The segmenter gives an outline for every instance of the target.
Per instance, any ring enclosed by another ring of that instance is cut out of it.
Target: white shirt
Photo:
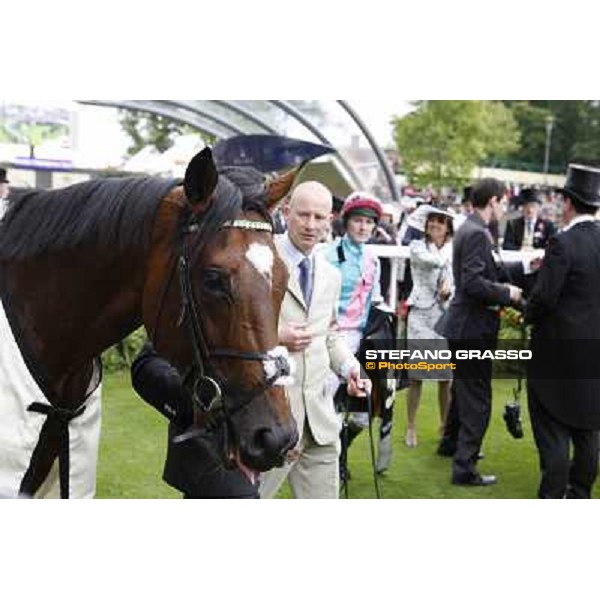
[[[3,218],[9,206],[9,203],[7,198],[3,198],[1,199],[0,200],[0,220]]]
[[[590,221],[595,221],[595,215],[585,215],[581,215],[574,218],[561,230],[561,234],[562,233],[570,229],[574,226],[580,223]]]
[[[304,258],[309,258],[309,276],[311,280],[313,279],[314,267],[314,260],[315,248],[307,255],[301,252],[293,243],[290,239],[287,230],[282,236],[283,248],[282,248],[288,260],[294,267],[294,275],[297,281],[300,282],[300,264]]]
[[[529,220],[525,219],[526,229],[526,230],[528,234],[533,236],[536,219],[531,219]]]

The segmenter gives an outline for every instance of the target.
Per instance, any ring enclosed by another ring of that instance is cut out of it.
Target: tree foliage
[[[9,143],[14,141],[13,137],[10,134],[6,129],[4,123],[0,121],[0,143],[5,143],[3,142]]]
[[[190,133],[192,129],[162,116],[127,110],[122,110],[119,114],[119,122],[124,131],[130,138],[132,143],[127,150],[128,156],[133,156],[146,146],[152,146],[162,153],[172,147],[177,136]]]
[[[30,159],[35,157],[35,148],[43,142],[66,134],[69,131],[65,125],[54,123],[44,123],[32,121],[19,121],[0,125],[0,141],[12,143],[25,144],[29,146]]]
[[[546,145],[549,141],[549,162],[551,171],[564,172],[569,162],[579,161],[589,164],[597,164],[600,157],[600,106],[598,101],[580,100],[535,100],[533,101],[504,101],[505,105],[512,111],[521,132],[522,144],[517,152],[512,152],[501,158],[509,165],[512,160],[515,166],[539,171],[543,169]],[[546,129],[546,118],[553,117],[553,125],[549,138]]]
[[[429,186],[439,190],[444,187],[459,187],[469,180],[473,169],[491,156],[507,154],[518,148],[520,136],[518,127],[511,111],[500,102],[486,101],[468,101],[451,100],[447,101],[420,101],[415,103],[415,111],[395,120],[395,138],[405,171],[412,183],[422,187]]]
[[[575,161],[590,164],[597,164],[600,157],[600,107],[597,101],[580,100],[576,101],[549,101],[548,106],[555,119],[554,131],[550,151],[550,163],[555,164],[564,171],[569,163]]]
[[[551,116],[551,112],[546,106],[534,104],[528,101],[504,101],[505,106],[511,111],[521,133],[521,141],[520,146],[517,150],[496,156],[502,166],[503,162],[510,167],[533,169],[541,171],[543,167],[546,139],[546,119]]]

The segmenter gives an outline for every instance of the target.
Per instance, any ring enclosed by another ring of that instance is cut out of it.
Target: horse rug
[[[24,476],[30,464],[46,415],[28,409],[34,402],[51,407],[28,369],[13,334],[3,306],[0,301],[0,497],[17,497]],[[68,423],[69,443],[68,497],[73,498],[91,498],[95,495],[97,459],[101,420],[101,388],[99,384],[94,391],[88,395],[83,412]],[[61,498],[58,471],[58,457],[35,497]]]

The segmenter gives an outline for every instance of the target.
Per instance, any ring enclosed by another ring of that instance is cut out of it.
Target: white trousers
[[[339,499],[339,460],[340,446],[339,439],[334,443],[326,445],[318,445],[312,435],[308,422],[305,421],[302,439],[298,447],[300,455],[297,460],[280,468],[276,468],[262,475],[259,491],[261,499],[270,499],[275,497],[281,486],[287,478],[292,489],[293,494],[296,499]]]

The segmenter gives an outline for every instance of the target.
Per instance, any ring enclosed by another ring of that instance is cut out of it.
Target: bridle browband
[[[192,348],[193,362],[184,375],[184,383],[190,392],[195,406],[202,415],[202,426],[193,428],[174,440],[180,442],[195,437],[201,436],[207,430],[216,430],[224,421],[231,428],[231,417],[246,406],[255,398],[274,385],[277,380],[290,375],[290,367],[287,354],[271,350],[258,352],[224,348],[210,349],[207,344],[192,285],[191,269],[193,262],[190,257],[190,242],[202,229],[197,216],[193,214],[183,226],[179,255],[167,280],[158,310],[156,320],[157,324],[177,264],[181,297],[181,311],[177,326],[186,321]],[[210,361],[215,358],[223,358],[248,361],[261,361],[264,367],[269,362],[271,367],[260,385],[248,390],[230,388],[225,377],[219,374]],[[272,234],[273,228],[271,223],[241,219],[231,219],[223,222],[216,231],[231,228],[266,232]],[[208,240],[196,240],[194,247],[195,261],[202,252]],[[153,332],[156,337],[157,326]],[[207,374],[210,367],[212,372]]]

